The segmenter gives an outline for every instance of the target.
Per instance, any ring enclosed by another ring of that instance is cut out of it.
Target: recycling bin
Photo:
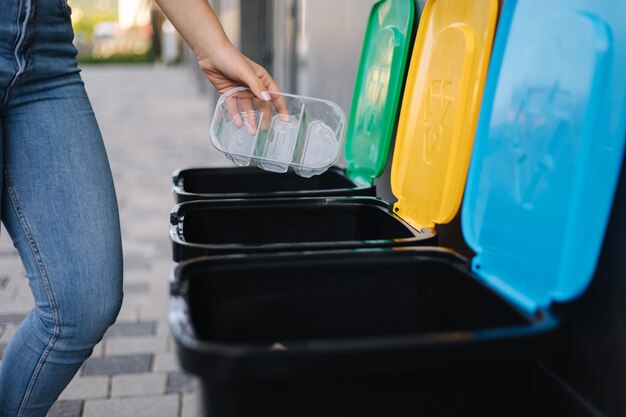
[[[348,198],[306,198],[291,200],[276,199],[266,200],[231,200],[193,201],[176,205],[171,213],[170,235],[173,245],[173,260],[177,262],[201,256],[240,253],[322,250],[332,248],[360,248],[390,246],[407,246],[436,243],[436,236],[431,229],[416,229],[389,210],[389,205],[380,199],[361,197]]]
[[[306,178],[294,168],[278,175],[255,167],[207,168],[191,168],[177,170],[173,176],[173,190],[177,202],[205,199],[234,198],[267,198],[335,196],[376,196],[376,189],[374,183],[384,170],[399,110],[399,102],[407,68],[407,60],[415,25],[415,3],[410,0],[384,0],[376,3],[372,8],[366,29],[354,90],[344,149],[344,155],[347,165],[344,169],[335,165],[324,171],[319,169],[315,176],[309,171]]]
[[[547,309],[530,315],[487,287],[472,273],[467,261],[448,251],[434,248],[430,250],[401,250],[347,251],[197,258],[179,265],[172,280],[170,322],[182,368],[200,377],[206,416],[216,417],[281,416],[488,415],[527,416],[529,410],[523,393],[528,391],[532,378],[529,363],[558,321]]]
[[[282,174],[259,170],[255,167],[203,168],[189,168],[177,170],[173,175],[173,192],[178,203],[196,200],[228,199],[306,197],[337,196],[375,196],[377,188],[371,183],[356,183],[347,176],[345,170],[336,166],[332,166],[322,174],[308,178],[304,178],[291,171]]]
[[[626,135],[626,80],[622,70],[626,65],[626,4],[586,0],[508,0],[503,7],[462,207],[462,234],[476,255],[470,260],[442,247],[381,248],[219,256],[194,259],[180,264],[172,277],[169,321],[183,369],[200,376],[208,416],[365,415],[598,416],[541,365],[544,358],[559,354],[557,340],[562,319],[560,305],[570,303],[586,291],[595,271],[624,154]],[[446,4],[446,0],[431,0],[426,9]]]
[[[391,187],[398,201],[393,205],[373,197],[337,197],[262,199],[238,199],[185,202],[175,206],[171,213],[170,230],[175,262],[203,255],[326,249],[429,245],[436,244],[435,226],[452,220],[459,209],[469,162],[498,13],[498,1],[439,0],[424,9],[413,50],[402,101],[391,174]],[[481,35],[470,44],[456,34],[459,25]]]

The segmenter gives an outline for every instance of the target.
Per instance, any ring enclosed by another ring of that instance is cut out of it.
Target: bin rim
[[[170,280],[170,296],[169,321],[173,336],[181,348],[205,355],[235,359],[247,357],[253,357],[257,359],[283,357],[353,354],[355,351],[372,354],[410,348],[435,347],[443,343],[457,346],[487,343],[493,339],[515,339],[548,333],[558,328],[559,318],[548,309],[538,309],[534,314],[530,314],[502,295],[494,291],[472,271],[468,260],[452,250],[444,248],[423,246],[417,247],[377,248],[349,250],[336,250],[309,252],[292,252],[246,255],[240,254],[199,257],[182,262],[172,269]],[[356,258],[373,256],[386,257],[401,257],[450,262],[453,267],[466,269],[470,276],[521,315],[527,319],[527,324],[457,332],[446,331],[425,333],[418,335],[406,335],[353,338],[310,339],[309,349],[271,350],[266,346],[205,341],[198,340],[194,335],[185,300],[187,288],[183,275],[187,268],[200,268],[208,264],[236,265],[247,262],[270,263],[301,262],[304,257],[310,262],[317,260],[347,257]]]
[[[197,193],[186,190],[182,181],[183,177],[188,173],[207,171],[220,172],[228,173],[228,171],[245,171],[259,175],[276,174],[269,171],[259,170],[258,168],[250,166],[246,167],[235,166],[231,167],[201,167],[181,167],[176,169],[172,175],[172,192],[176,197],[177,203],[196,200],[211,200],[237,198],[237,199],[268,198],[312,197],[333,196],[343,196],[358,195],[366,196],[371,192],[374,196],[376,188],[375,184],[355,183],[353,180],[354,187],[313,190],[277,191],[243,192],[221,193]],[[320,175],[324,175],[331,174],[344,177],[347,180],[352,180],[345,175],[345,168],[333,165]]]
[[[311,250],[318,251],[343,248],[405,246],[413,246],[437,237],[435,229],[426,228],[418,231],[410,225],[406,221],[389,210],[389,204],[378,197],[358,196],[347,196],[345,197],[316,197],[253,199],[225,199],[188,201],[175,205],[170,212],[170,223],[169,228],[170,238],[174,247],[174,259],[177,263],[185,256],[178,253],[187,249],[206,254],[227,253],[253,253],[257,252],[306,251]],[[188,242],[184,239],[183,232],[184,217],[189,210],[197,210],[217,208],[223,209],[228,207],[239,208],[294,206],[310,207],[314,204],[321,206],[337,205],[343,207],[352,205],[359,206],[365,203],[384,211],[414,235],[402,238],[341,241],[256,243],[244,244],[237,243],[217,244]]]

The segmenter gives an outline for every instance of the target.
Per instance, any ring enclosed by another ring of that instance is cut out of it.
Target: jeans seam
[[[54,330],[52,336],[40,358],[32,375],[17,413],[17,417],[22,417],[24,414],[31,395],[42,369],[45,364],[59,337],[61,328],[57,303],[52,288],[47,271],[39,250],[33,238],[31,229],[25,217],[20,205],[16,194],[11,182],[6,162],[5,160],[4,167],[4,181],[13,209],[14,209],[32,252],[33,257],[37,264],[44,286],[53,317],[54,325]]]
[[[17,29],[16,41],[14,47],[13,54],[17,67],[16,73],[8,87],[7,86],[6,94],[1,105],[5,105],[8,100],[11,89],[23,73],[26,67],[26,62],[22,63],[19,54],[19,49],[22,45],[26,37],[26,33],[28,25],[28,22],[31,17],[32,4],[30,0],[20,0],[16,23]],[[22,6],[25,5],[25,14],[24,21],[20,26],[20,18],[22,11]]]

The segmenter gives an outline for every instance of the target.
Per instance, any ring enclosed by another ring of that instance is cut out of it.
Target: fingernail
[[[262,99],[265,101],[270,101],[271,99],[271,98],[270,94],[266,91],[262,91],[260,94]]]

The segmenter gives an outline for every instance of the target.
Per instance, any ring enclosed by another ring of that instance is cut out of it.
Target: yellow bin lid
[[[398,125],[391,175],[391,188],[398,201],[394,206],[394,212],[414,227],[420,229],[451,221],[460,207],[471,154],[497,21],[499,6],[497,0],[430,0],[423,11],[411,59]]]

